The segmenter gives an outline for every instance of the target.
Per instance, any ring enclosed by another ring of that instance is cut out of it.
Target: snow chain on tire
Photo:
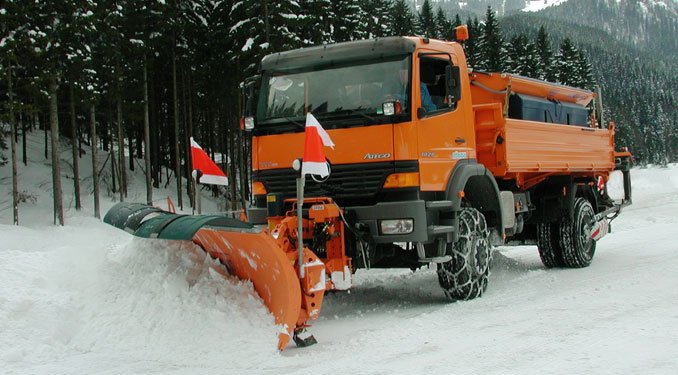
[[[460,211],[459,222],[459,237],[457,242],[447,244],[447,253],[453,257],[449,262],[439,263],[437,270],[439,283],[449,300],[469,300],[481,296],[487,287],[492,257],[492,251],[489,232],[486,221],[482,213],[473,208],[464,208]]]
[[[595,252],[596,244],[586,229],[595,216],[594,210],[589,202],[585,199],[580,197],[575,200],[573,211],[573,221],[568,218],[563,218],[560,227],[560,243],[564,265],[570,268],[580,268],[589,266],[593,258]]]

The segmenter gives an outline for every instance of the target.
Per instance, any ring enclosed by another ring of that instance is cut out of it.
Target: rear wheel
[[[561,267],[565,266],[563,259],[561,246],[560,243],[560,225],[559,221],[554,223],[539,223],[537,226],[537,246],[542,263],[548,268]]]
[[[587,227],[595,217],[594,209],[587,200],[579,197],[575,201],[573,209],[573,221],[567,217],[562,220],[560,227],[560,243],[564,265],[571,268],[580,268],[589,266],[595,253],[596,243],[591,237]]]
[[[456,243],[447,243],[447,253],[453,257],[449,262],[439,263],[437,271],[439,283],[449,300],[469,300],[481,296],[487,287],[492,253],[489,232],[484,215],[474,208],[463,208],[460,213],[459,222],[459,237]]]

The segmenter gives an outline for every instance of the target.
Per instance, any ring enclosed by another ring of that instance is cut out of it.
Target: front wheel
[[[447,243],[447,253],[453,257],[450,261],[438,264],[437,272],[439,283],[449,300],[470,300],[481,296],[486,289],[488,282],[492,252],[492,248],[490,240],[490,235],[484,215],[475,208],[463,208],[460,213],[459,220],[459,237],[456,243]]]

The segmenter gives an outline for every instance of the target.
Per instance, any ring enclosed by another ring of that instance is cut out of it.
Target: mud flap
[[[301,293],[300,282],[293,265],[286,255],[276,244],[269,234],[241,221],[220,216],[189,216],[172,214],[145,205],[129,203],[118,203],[104,216],[104,222],[131,233],[138,237],[193,241],[200,246],[214,258],[219,259],[231,275],[252,282],[254,288],[274,317],[276,325],[281,327],[278,336],[278,349],[282,350],[286,346],[294,332],[301,312]]]

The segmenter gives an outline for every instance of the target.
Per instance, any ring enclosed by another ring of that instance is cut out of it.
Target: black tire
[[[447,243],[447,253],[453,257],[449,262],[439,263],[437,270],[439,283],[447,297],[452,301],[473,299],[481,296],[487,287],[490,270],[492,251],[489,232],[486,221],[482,213],[473,208],[463,208],[460,213],[459,220],[459,239],[454,243]]]
[[[540,257],[545,267],[549,268],[560,267],[564,267],[565,265],[562,254],[562,251],[560,243],[560,222],[554,223],[539,223],[537,226],[537,245]]]
[[[591,204],[585,198],[576,198],[573,210],[573,221],[567,217],[562,220],[560,227],[560,244],[562,251],[563,261],[566,267],[573,268],[581,268],[589,266],[595,253],[596,243],[590,236],[587,230],[587,225],[593,220],[595,213]]]

